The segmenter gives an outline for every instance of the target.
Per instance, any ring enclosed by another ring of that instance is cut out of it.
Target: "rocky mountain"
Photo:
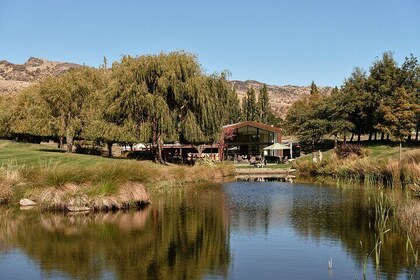
[[[285,85],[283,86],[267,85],[267,87],[270,99],[270,104],[274,114],[279,117],[284,118],[290,106],[297,100],[303,96],[310,94],[310,86],[303,86]],[[240,100],[244,97],[246,93],[248,88],[254,88],[257,94],[263,85],[263,83],[254,80],[238,81],[234,80],[230,82],[235,88]],[[333,87],[322,87],[318,86],[319,92],[323,95],[327,95],[331,93]]]
[[[54,76],[59,75],[73,68],[81,66],[80,65],[71,63],[61,62],[54,62],[43,59],[31,57],[23,64],[14,64],[4,60],[0,61],[0,94],[8,94],[15,93],[30,85],[34,82],[39,80],[47,76]]]
[[[16,93],[35,82],[47,76],[55,76],[64,73],[70,69],[81,66],[80,65],[66,62],[55,62],[33,57],[31,57],[23,64],[14,64],[4,60],[0,61],[0,94],[9,94]],[[283,86],[267,85],[272,109],[275,115],[283,118],[291,104],[303,96],[310,93],[310,86],[299,86],[287,85]],[[236,90],[240,99],[241,100],[246,93],[247,89],[252,87],[258,92],[263,85],[261,82],[251,80],[241,81],[234,80],[230,82]],[[330,87],[317,87],[322,94],[329,94],[333,88]]]

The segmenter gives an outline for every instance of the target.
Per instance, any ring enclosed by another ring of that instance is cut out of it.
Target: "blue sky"
[[[110,62],[120,59],[122,55],[138,55],[183,50],[196,54],[203,68],[208,73],[219,72],[227,68],[232,74],[231,79],[253,79],[276,85],[308,85],[313,80],[319,85],[341,85],[344,78],[348,77],[354,67],[359,66],[368,69],[374,59],[386,51],[393,51],[396,59],[400,64],[411,53],[420,58],[420,1],[414,0],[289,0],[285,1],[209,0],[146,1],[112,0],[0,0],[0,58],[16,63],[23,63],[31,56],[60,61],[66,61],[96,66],[101,64],[105,55]]]

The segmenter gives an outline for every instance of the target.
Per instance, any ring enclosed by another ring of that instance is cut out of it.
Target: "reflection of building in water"
[[[288,218],[292,205],[290,197],[292,194],[285,190],[284,194],[277,191],[280,187],[281,183],[276,182],[264,183],[264,187],[261,187],[260,183],[250,183],[237,182],[229,184],[228,192],[231,221],[231,228],[246,231],[255,232],[264,230],[266,233],[270,227],[273,227],[288,223]]]

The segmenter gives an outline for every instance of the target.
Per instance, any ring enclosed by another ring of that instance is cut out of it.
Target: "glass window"
[[[249,142],[256,142],[260,141],[258,139],[258,129],[254,127],[248,126],[248,132]]]
[[[243,128],[239,128],[237,134],[237,142],[248,142],[248,136],[247,127],[241,127]]]
[[[260,142],[263,143],[269,143],[270,141],[270,133],[268,131],[261,129],[259,129]]]
[[[269,135],[269,141],[270,143],[274,143],[274,138],[275,134],[272,132],[269,133],[270,137]]]

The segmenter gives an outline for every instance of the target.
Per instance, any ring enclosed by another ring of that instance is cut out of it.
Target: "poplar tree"
[[[260,89],[258,101],[257,106],[258,104],[259,117],[259,121],[264,123],[268,123],[268,120],[269,114],[271,110],[269,102],[269,97],[268,93],[267,86],[264,84],[262,88]]]
[[[310,94],[313,95],[317,95],[319,94],[319,90],[318,90],[317,86],[313,80],[311,84]]]
[[[259,116],[259,112],[257,104],[256,95],[255,90],[252,88],[248,88],[246,95],[246,97],[243,102],[245,111],[243,114],[245,116],[245,120],[250,121],[257,121]]]

